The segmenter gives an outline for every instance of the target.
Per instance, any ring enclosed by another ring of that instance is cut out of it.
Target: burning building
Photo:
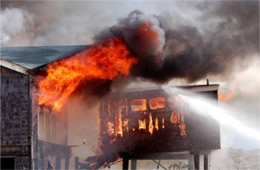
[[[37,102],[38,98],[38,88],[35,82],[36,78],[49,63],[67,56],[69,56],[86,48],[86,46],[54,46],[50,47],[13,47],[1,48],[1,57],[0,61],[1,69],[1,169],[46,169],[51,167],[58,169],[68,169],[69,165],[70,149],[67,142],[67,120],[66,111],[63,111],[63,113],[57,114],[51,108],[44,106],[39,106]]]
[[[192,75],[182,71],[183,68],[179,69],[185,58],[180,55],[174,57],[166,55],[163,34],[159,22],[153,17],[146,21],[140,20],[143,14],[139,11],[134,11],[117,27],[112,27],[109,34],[101,34],[96,39],[96,44],[89,46],[63,46],[41,47],[10,47],[1,49],[1,90],[2,96],[1,129],[2,133],[1,142],[1,162],[12,162],[3,165],[19,168],[45,169],[51,167],[68,169],[71,152],[71,147],[68,143],[68,121],[66,107],[68,100],[74,93],[78,92],[84,94],[86,90],[93,95],[100,97],[100,129],[101,147],[103,154],[103,161],[91,162],[86,167],[93,168],[98,168],[111,162],[115,161],[114,157],[123,157],[125,161],[131,158],[138,158],[137,154],[157,153],[187,151],[194,153],[198,156],[202,150],[206,152],[220,147],[219,140],[219,128],[216,122],[208,118],[203,119],[199,117],[191,116],[192,111],[187,109],[178,94],[170,96],[162,90],[143,90],[139,92],[109,93],[114,79],[126,80],[127,76],[147,78],[158,83],[163,83],[173,77],[182,77],[188,75],[187,80],[192,81],[199,79],[201,75]],[[217,98],[217,85],[187,87],[213,96]],[[132,18],[136,18],[136,22],[132,23]],[[127,168],[126,163],[123,168]]]
[[[181,20],[176,20],[167,15],[147,15],[139,10],[134,10],[127,16],[119,19],[115,25],[104,29],[93,37],[92,46],[71,46],[19,47],[1,48],[1,163],[2,169],[8,168],[25,169],[69,169],[70,163],[72,146],[68,143],[68,115],[67,108],[68,100],[76,93],[95,95],[99,100],[100,140],[101,156],[88,157],[87,163],[76,161],[75,169],[80,168],[76,164],[94,169],[104,165],[108,166],[119,157],[123,159],[123,168],[128,169],[128,160],[131,160],[132,168],[136,168],[136,159],[187,159],[189,163],[189,168],[193,169],[193,161],[195,169],[208,168],[208,156],[211,150],[220,148],[219,124],[207,116],[193,114],[193,110],[186,106],[179,94],[168,94],[162,89],[143,89],[115,91],[111,93],[111,87],[115,81],[125,82],[138,78],[160,84],[166,83],[175,78],[184,80],[190,83],[203,79],[208,76],[222,75],[227,76],[233,69],[231,65],[250,56],[254,56],[259,52],[258,39],[259,31],[258,17],[259,10],[257,4],[241,2],[236,5],[233,3],[209,5],[197,5],[196,9],[202,13],[201,18],[202,22],[186,24],[185,17],[176,17]],[[180,87],[217,99],[218,85],[208,85]],[[223,101],[227,100],[231,97],[219,96]],[[207,28],[206,25],[212,25],[212,18],[214,22],[213,26]],[[39,30],[41,39],[45,35]],[[4,40],[8,41],[9,37],[7,35]],[[92,25],[99,29],[100,25]],[[244,29],[245,25],[251,29]],[[82,25],[72,24],[77,27]],[[241,47],[241,42],[246,45]],[[72,23],[68,23],[70,28]],[[204,166],[200,166],[204,161]],[[185,14],[187,10],[183,10]]]
[[[189,159],[191,168],[195,162],[195,169],[200,167],[202,156],[204,156],[204,168],[207,169],[208,165],[208,156],[211,150],[220,148],[220,142],[219,125],[213,120],[207,117],[192,114],[192,111],[187,108],[178,94],[170,95],[161,89],[141,89],[127,90],[127,89],[122,92],[114,92],[103,98],[99,102],[101,148],[106,159],[111,156],[110,162],[114,161],[113,156],[124,158],[123,168],[128,168],[128,160],[132,160],[132,167],[136,166],[135,160],[142,159]],[[1,49],[1,165],[3,168],[16,169],[45,169],[49,168],[66,169],[70,168],[71,148],[68,143],[68,121],[66,109],[58,110],[52,103],[44,105],[39,104],[39,83],[36,83],[40,77],[45,75],[45,70],[57,60],[62,62],[67,57],[80,52],[89,46],[54,46],[50,47],[10,47]],[[186,86],[180,87],[217,99],[218,85],[202,85],[200,86]],[[96,168],[101,165],[94,163],[91,168]],[[174,155],[168,153],[183,153]],[[109,161],[107,162],[101,162],[106,165]],[[44,103],[48,103],[47,99]],[[113,78],[113,71],[111,74]]]
[[[113,93],[108,97],[102,100],[100,104],[100,120],[101,118],[100,133],[102,142],[103,150],[109,151],[114,142],[115,143],[121,142],[127,144],[122,148],[118,148],[118,152],[136,153],[165,152],[191,150],[202,150],[219,149],[220,145],[219,132],[219,127],[217,122],[211,119],[196,115],[187,107],[178,94],[170,95],[162,89],[139,89],[134,91],[117,93]],[[192,86],[182,87],[205,95],[209,95],[217,100],[217,91],[218,85],[201,85],[199,86]],[[199,138],[197,137],[204,133],[204,138]],[[120,147],[119,143],[114,147]],[[134,145],[130,144],[133,140]],[[120,140],[117,142],[117,138]]]
[[[211,118],[200,115],[194,114],[192,110],[187,106],[178,93],[170,95],[162,89],[136,89],[134,90],[113,93],[101,101],[100,106],[100,127],[101,145],[102,149],[106,155],[113,155],[116,151],[123,159],[127,159],[123,163],[123,168],[128,170],[128,159],[132,160],[132,169],[136,169],[136,160],[141,159],[173,159],[173,155],[168,153],[175,153],[174,159],[180,159],[185,152],[187,160],[190,155],[194,157],[195,168],[199,170],[199,166],[203,166],[205,170],[208,169],[208,157],[211,151],[215,149],[220,149],[220,137],[219,126],[217,122]],[[218,85],[198,85],[196,86],[184,86],[180,87],[212,98],[217,101],[217,97]],[[193,168],[192,162],[189,162],[189,169]],[[199,162],[204,162],[204,165],[199,165]]]

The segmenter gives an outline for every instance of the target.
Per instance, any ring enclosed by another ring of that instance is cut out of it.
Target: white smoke
[[[24,45],[29,44],[29,38],[31,35],[31,29],[33,28],[34,22],[34,17],[32,14],[25,10],[17,8],[7,8],[5,9],[0,11],[1,34],[1,36],[0,41],[1,45],[8,45],[9,43],[13,45],[20,45],[18,44]],[[26,38],[23,37],[28,37]]]

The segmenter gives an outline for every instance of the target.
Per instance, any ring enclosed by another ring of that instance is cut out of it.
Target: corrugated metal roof
[[[5,47],[1,48],[0,57],[2,59],[21,66],[28,69],[34,69],[36,68],[47,64],[62,58],[70,56],[85,49],[89,47],[90,46],[84,45],[80,45],[82,46],[41,46],[21,47]]]

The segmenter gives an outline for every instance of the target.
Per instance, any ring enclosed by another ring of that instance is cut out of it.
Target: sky
[[[247,125],[260,130],[260,84],[259,29],[259,3],[256,1],[252,2],[234,1],[216,1],[212,2],[204,1],[142,1],[136,0],[134,1],[28,1],[1,1],[0,21],[1,23],[1,37],[0,42],[2,47],[13,46],[33,46],[56,45],[72,45],[91,44],[95,42],[95,36],[105,29],[117,24],[119,20],[126,17],[132,11],[136,9],[140,10],[147,15],[155,15],[167,19],[166,25],[170,25],[170,27],[177,30],[183,26],[188,26],[197,29],[211,48],[217,51],[217,55],[224,56],[219,58],[226,71],[207,75],[211,83],[216,83],[220,84],[220,92],[224,94],[232,91],[233,95],[232,99],[223,103],[237,110],[235,117],[241,120]],[[253,149],[260,146],[258,142],[248,139],[230,130],[224,130],[226,136],[232,135],[233,137],[230,146],[238,148],[249,149]],[[167,84],[205,84],[204,76],[202,79],[191,82],[176,78],[171,79]]]

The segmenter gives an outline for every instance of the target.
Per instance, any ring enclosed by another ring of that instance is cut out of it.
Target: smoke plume
[[[204,14],[198,18],[204,20],[208,27],[201,25],[201,27],[186,25],[174,25],[174,23],[168,15],[147,15],[139,10],[132,11],[126,18],[119,19],[118,24],[104,31],[96,37],[96,41],[108,36],[115,35],[122,38],[126,43],[134,56],[139,59],[139,64],[133,68],[133,75],[146,78],[156,82],[166,82],[173,78],[180,78],[185,79],[189,82],[193,82],[211,75],[225,74],[231,72],[236,61],[244,60],[258,54],[259,48],[259,2],[242,2],[231,3],[233,2],[215,2],[214,5],[198,4],[196,8],[202,10]]]
[[[209,76],[226,76],[231,74],[236,64],[249,60],[259,52],[259,2],[255,1],[221,2],[200,2],[182,3],[181,7],[185,7],[185,12],[173,6],[171,11],[165,7],[165,3],[154,3],[155,7],[150,8],[148,13],[143,6],[141,10],[135,10],[127,4],[124,5],[125,10],[119,10],[118,14],[111,13],[111,10],[99,4],[90,2],[84,7],[81,3],[59,2],[43,2],[32,3],[28,1],[20,2],[11,2],[3,1],[1,9],[1,20],[2,24],[1,31],[2,34],[1,45],[44,45],[83,44],[90,43],[89,39],[94,38],[91,43],[98,43],[108,38],[117,37],[125,43],[132,56],[138,58],[138,63],[131,68],[131,78],[140,77],[158,83],[164,83],[174,78],[177,78],[192,82],[202,79]],[[104,91],[102,95],[107,93],[114,84],[114,80],[105,81],[101,87],[105,86]],[[123,3],[109,3],[114,8],[118,8],[118,5]],[[194,14],[189,20],[184,15],[185,13]],[[54,15],[45,11],[56,11]],[[158,10],[158,5],[161,5],[162,9]],[[11,20],[18,22],[7,22]],[[113,23],[119,18],[116,24]],[[114,25],[109,28],[108,25]]]
[[[15,40],[19,42],[19,43],[23,43],[27,44],[29,42],[20,41],[26,37],[30,37],[32,36],[30,32],[34,25],[34,19],[33,15],[25,10],[17,8],[7,8],[5,9],[0,11],[1,32],[1,34],[0,45],[4,44],[9,41],[13,41]],[[12,18],[11,22],[10,19],[10,18]]]
[[[48,1],[2,1],[1,6],[1,46],[61,45],[71,45],[97,43],[107,38],[116,36],[123,40],[131,52],[131,56],[138,58],[139,63],[131,68],[131,77],[141,77],[159,83],[163,83],[175,78],[183,79],[192,82],[202,79],[208,76],[228,76],[238,64],[244,64],[255,55],[259,55],[259,1],[244,1],[194,2],[179,1],[175,4],[163,2],[151,2],[137,5],[131,1],[125,2],[88,2],[78,1],[74,2]],[[86,113],[90,106],[84,106],[85,101],[91,96],[104,95],[110,91],[111,85],[121,87],[123,82],[116,80],[95,80],[88,84],[80,84],[74,94],[83,94],[87,96],[82,104],[77,100],[68,105],[70,119],[69,144],[73,145],[77,144],[89,134],[98,134],[93,130],[85,131],[89,129],[87,119],[93,127],[94,117],[88,118]],[[246,90],[255,88],[247,88],[250,80],[246,81],[239,75],[242,81]],[[98,143],[97,136],[89,138],[89,143]],[[86,146],[75,149],[85,153]],[[91,106],[100,100],[91,98]],[[250,95],[259,97],[258,93],[253,91]],[[124,84],[131,81],[123,79]],[[97,117],[98,110],[92,114]],[[241,108],[243,103],[237,103]],[[254,80],[254,76],[248,79]],[[248,99],[250,105],[253,103]],[[118,17],[118,22],[114,24]]]
[[[259,48],[259,1],[244,1],[228,2],[224,1],[214,2],[199,2],[179,3],[181,10],[174,6],[170,12],[164,3],[151,3],[147,4],[149,10],[142,6],[142,10],[134,10],[126,3],[96,3],[88,2],[85,6],[81,3],[59,2],[48,2],[44,1],[33,3],[28,1],[18,2],[13,1],[11,2],[3,1],[1,9],[1,19],[2,25],[1,30],[2,36],[0,45],[46,45],[80,44],[93,43],[90,38],[94,37],[94,43],[104,39],[106,37],[115,35],[123,39],[131,51],[133,56],[139,57],[139,64],[132,69],[132,75],[149,79],[156,82],[166,82],[173,78],[180,78],[192,82],[213,75],[226,75],[233,71],[233,65],[238,61],[245,61],[252,56],[258,54]],[[121,5],[125,10],[118,9],[117,16],[101,4],[117,8]],[[185,13],[192,14],[197,14],[189,19],[183,17]],[[111,27],[105,29],[103,28],[113,24],[117,17],[119,21]],[[122,18],[128,11],[132,11],[127,17]],[[56,11],[54,15],[45,11]],[[10,19],[17,22],[8,22]],[[160,4],[161,9],[157,9]],[[154,15],[149,13],[157,13]]]

